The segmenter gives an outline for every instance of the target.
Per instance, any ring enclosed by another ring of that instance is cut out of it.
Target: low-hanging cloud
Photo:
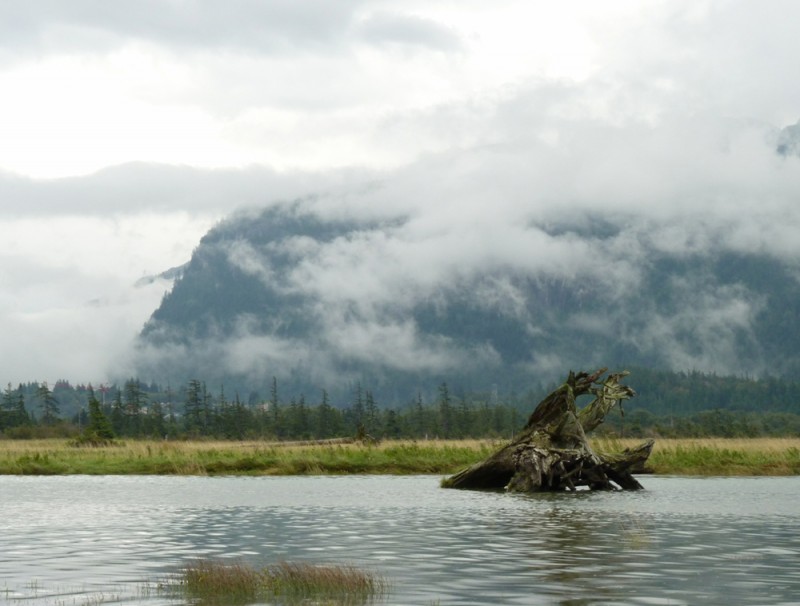
[[[278,171],[260,165],[242,169],[222,169],[212,170],[152,163],[136,162],[111,167],[86,176],[46,180],[38,180],[0,172],[0,217],[102,216],[106,217],[151,214],[187,213],[196,216],[208,216],[219,219],[239,209],[257,206],[273,201],[291,199],[353,187],[369,179],[370,172],[356,169],[324,173],[305,171]]]
[[[86,1],[67,3],[38,0],[7,7],[0,29],[0,63],[12,103],[3,111],[14,118],[36,99],[40,119],[4,150],[4,169],[25,171],[47,154],[55,175],[72,156],[91,147],[102,160],[124,161],[140,141],[127,135],[145,130],[157,146],[188,154],[182,166],[171,152],[76,177],[45,180],[0,172],[1,259],[0,332],[21,339],[27,332],[43,343],[53,334],[54,349],[25,345],[31,359],[24,365],[7,339],[2,353],[12,378],[103,373],[118,362],[170,283],[156,279],[145,289],[132,288],[138,279],[187,262],[205,231],[238,209],[276,208],[351,226],[329,240],[297,235],[258,245],[245,240],[223,243],[230,263],[285,294],[309,297],[320,331],[314,345],[257,333],[262,319],[243,318],[208,360],[256,374],[275,364],[298,364],[335,377],[334,356],[379,359],[411,371],[424,365],[441,369],[473,359],[490,366],[501,363],[490,347],[477,351],[427,334],[407,318],[420,303],[441,311],[453,297],[469,297],[476,307],[516,321],[527,335],[542,331],[540,317],[568,300],[583,305],[576,321],[589,333],[619,335],[633,346],[663,343],[672,365],[737,370],[730,343],[743,338],[770,293],[753,294],[729,285],[692,299],[686,285],[671,284],[674,293],[686,291],[686,309],[675,315],[652,309],[652,324],[613,325],[592,307],[598,296],[607,306],[643,286],[654,258],[688,259],[727,252],[764,255],[800,268],[800,212],[795,202],[800,185],[796,107],[800,84],[790,76],[800,47],[792,26],[800,15],[800,4],[779,0],[766,9],[742,1],[678,2],[655,5],[581,3],[573,20],[570,8],[511,2],[490,9],[472,1],[453,13],[448,3],[316,3],[313,10],[291,3],[234,2],[222,10],[214,2],[123,5]],[[82,137],[46,138],[52,114],[88,121]],[[570,361],[545,350],[530,353],[531,368],[555,368]],[[133,101],[95,126],[90,115],[122,96]],[[52,80],[53,74],[78,64],[83,70],[79,82]],[[14,97],[14,84],[41,83],[37,97]],[[93,343],[91,360],[69,355],[83,336]],[[100,101],[69,96],[84,85],[97,86]],[[135,66],[131,83],[99,77]],[[197,116],[188,129],[170,130],[173,116]],[[277,277],[271,258],[278,251],[291,262]],[[707,346],[702,352],[685,335],[694,328]],[[214,155],[230,143],[237,153]],[[96,161],[76,164],[78,174]],[[212,170],[197,166],[248,166]]]
[[[422,304],[444,315],[455,300],[512,322],[527,334],[537,337],[560,307],[579,310],[566,320],[573,328],[639,352],[655,352],[672,368],[754,373],[764,370],[752,326],[770,293],[755,293],[738,284],[713,284],[713,275],[674,276],[664,287],[674,308],[633,309],[630,295],[647,287],[651,264],[660,259],[716,258],[727,253],[765,255],[789,266],[798,266],[800,244],[789,236],[800,229],[800,211],[793,200],[800,184],[800,158],[779,155],[772,129],[729,121],[698,128],[694,121],[661,127],[637,124],[623,127],[594,127],[582,122],[562,124],[558,145],[521,136],[513,143],[444,154],[385,175],[376,185],[345,196],[320,196],[273,208],[275,220],[309,217],[317,222],[349,226],[325,238],[286,232],[265,241],[222,240],[229,262],[280,294],[313,302],[304,313],[315,322],[312,336],[292,343],[293,355],[258,355],[258,343],[274,353],[274,337],[258,335],[258,328],[222,340],[232,353],[226,360],[258,359],[279,375],[299,363],[331,381],[355,379],[336,370],[343,362],[408,372],[457,372],[469,367],[493,369],[505,363],[491,344],[467,346],[445,336],[426,333],[412,318]],[[555,352],[531,351],[526,367],[537,372],[551,372],[558,362],[572,363]],[[755,358],[743,361],[736,357],[742,342],[750,342]],[[274,266],[275,254],[281,255],[281,267]]]
[[[53,0],[34,0],[4,7],[3,47],[13,43],[15,48],[31,48],[32,52],[66,46],[80,50],[90,44],[102,47],[132,37],[178,47],[201,48],[216,46],[276,53],[312,46],[328,47],[341,41],[352,20],[354,9],[364,2],[349,0],[333,3],[317,0],[300,4],[287,0],[264,3],[241,0],[232,0],[223,7],[212,1],[202,0],[189,4],[181,2],[161,2],[144,0],[135,4],[120,3],[110,4],[93,0],[79,0],[67,4]],[[72,44],[67,41],[71,34]]]

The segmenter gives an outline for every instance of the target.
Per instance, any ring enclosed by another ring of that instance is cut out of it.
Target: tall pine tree
[[[36,395],[42,410],[42,416],[41,420],[44,425],[54,425],[59,419],[60,409],[58,401],[53,395],[52,391],[49,388],[47,382],[43,382],[36,390]]]
[[[103,444],[113,440],[115,435],[111,422],[102,410],[101,405],[95,395],[94,391],[90,386],[88,397],[88,423],[81,437],[81,441],[96,444]]]

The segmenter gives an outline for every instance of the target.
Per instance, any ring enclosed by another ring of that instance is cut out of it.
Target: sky
[[[497,252],[488,242],[509,244],[502,229],[535,210],[540,218],[608,212],[631,218],[666,250],[698,249],[721,237],[731,246],[797,261],[799,161],[773,154],[780,130],[800,122],[799,38],[800,3],[787,0],[759,4],[742,0],[592,1],[437,0],[394,2],[374,0],[186,1],[27,0],[0,5],[0,381],[104,382],[124,368],[132,341],[171,284],[151,277],[188,261],[204,233],[235,210],[319,195],[362,213],[413,212],[417,229],[449,234],[429,250],[415,249],[421,268],[480,263]],[[471,241],[472,256],[447,254],[455,242]],[[575,275],[569,249],[552,260]]]

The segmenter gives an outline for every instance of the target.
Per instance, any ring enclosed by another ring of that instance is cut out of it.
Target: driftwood
[[[614,406],[635,395],[634,389],[619,382],[628,372],[611,373],[601,381],[605,368],[593,373],[570,373],[565,383],[541,401],[529,418],[524,430],[510,443],[486,459],[444,480],[443,487],[467,489],[506,489],[510,491],[529,492],[575,490],[581,485],[593,489],[642,489],[641,484],[633,477],[632,472],[641,469],[651,452],[654,442],[650,440],[636,447],[612,455],[595,453],[588,442],[586,434],[598,426]],[[575,399],[582,395],[594,395],[594,399],[578,412]]]

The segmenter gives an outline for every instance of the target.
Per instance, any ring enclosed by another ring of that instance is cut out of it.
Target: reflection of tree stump
[[[591,489],[641,489],[642,485],[631,475],[631,469],[640,469],[649,456],[654,443],[651,439],[637,447],[612,455],[598,455],[589,445],[586,434],[602,423],[605,416],[616,404],[636,395],[633,389],[619,382],[628,372],[610,373],[603,381],[598,380],[606,372],[605,368],[592,374],[571,372],[565,383],[539,403],[519,436],[492,456],[444,480],[443,487],[469,489],[501,489],[523,492],[574,490],[579,486],[587,486]],[[578,412],[576,406],[576,397],[592,394],[595,399]]]

